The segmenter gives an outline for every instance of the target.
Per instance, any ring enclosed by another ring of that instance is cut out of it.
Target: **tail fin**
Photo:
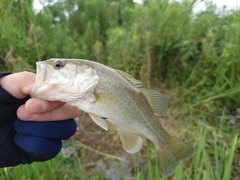
[[[186,160],[190,158],[194,155],[194,151],[195,152],[193,148],[187,144],[174,137],[171,137],[170,142],[169,144],[159,149],[158,148],[159,156],[159,165],[163,176],[167,177],[173,174],[178,164],[182,161]]]

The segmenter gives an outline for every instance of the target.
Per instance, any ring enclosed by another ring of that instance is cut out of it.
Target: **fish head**
[[[30,94],[31,96],[48,100],[55,101],[72,102],[76,101],[85,96],[89,93],[92,93],[96,87],[98,83],[99,78],[96,72],[89,64],[84,61],[80,60],[62,59],[50,59],[45,61],[40,61],[36,63],[37,67],[37,71],[35,81]]]

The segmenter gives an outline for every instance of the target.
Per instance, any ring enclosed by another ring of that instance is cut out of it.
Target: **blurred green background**
[[[168,179],[240,179],[240,141],[238,137],[240,126],[240,12],[239,8],[231,9],[226,7],[220,8],[210,1],[192,0],[175,1],[165,0],[144,0],[142,5],[129,0],[42,0],[43,9],[37,12],[33,8],[33,0],[0,0],[0,71],[35,71],[35,62],[55,57],[62,58],[72,58],[87,59],[99,62],[114,68],[123,70],[141,81],[145,87],[159,90],[167,96],[169,105],[168,115],[164,121],[168,130],[173,134],[185,140],[196,149],[196,154],[188,167],[181,165],[174,175]],[[93,179],[106,179],[106,173],[86,169],[84,161],[67,163],[65,159],[61,155],[52,161],[14,168],[0,170],[0,176],[4,179]],[[139,159],[133,163],[130,179],[162,179],[157,163],[152,162],[155,151],[153,147],[149,144],[141,154],[147,154],[144,167],[138,166]],[[206,2],[206,10],[197,13],[192,10],[200,2]],[[56,169],[61,162],[62,171],[57,171],[57,175],[49,177],[49,169]],[[115,165],[120,179],[126,178],[121,166]],[[105,132],[99,136],[106,136]],[[41,173],[36,171],[42,168]],[[84,150],[84,144],[80,145]],[[98,152],[108,148],[105,147]],[[99,158],[93,161],[98,162]]]

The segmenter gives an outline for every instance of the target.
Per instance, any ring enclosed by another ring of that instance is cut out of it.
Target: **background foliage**
[[[131,0],[60,0],[56,1],[48,0],[41,1],[45,7],[37,13],[33,9],[33,0],[0,0],[0,71],[21,71],[25,70],[34,71],[36,61],[49,59],[53,57],[90,59],[127,72],[143,82],[146,87],[158,89],[165,93],[169,99],[170,113],[174,119],[185,122],[189,121],[194,124],[200,121],[217,128],[221,127],[220,134],[225,132],[229,139],[233,139],[238,131],[239,127],[240,87],[240,23],[240,13],[238,9],[230,10],[225,7],[219,9],[212,3],[206,1],[206,10],[196,13],[192,9],[201,1],[195,0],[172,1],[164,0],[145,0],[142,5],[135,3]]]

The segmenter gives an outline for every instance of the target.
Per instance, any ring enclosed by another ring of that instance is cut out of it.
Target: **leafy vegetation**
[[[172,1],[164,0],[145,0],[143,4],[138,4],[130,0],[59,0],[55,2],[48,0],[43,1],[44,8],[38,12],[34,12],[32,0],[0,0],[0,71],[34,71],[36,61],[48,59],[53,57],[90,59],[127,72],[143,82],[144,86],[160,90],[168,97],[169,107],[168,119],[175,121],[184,128],[175,128],[172,133],[181,132],[179,137],[185,139],[196,148],[196,154],[186,171],[183,164],[179,166],[175,174],[175,179],[239,179],[239,157],[240,141],[238,137],[239,128],[240,88],[240,56],[239,52],[240,46],[240,13],[239,9],[231,10],[226,8],[219,9],[211,2],[206,3],[206,10],[198,13],[193,12],[193,8],[201,1],[195,0]],[[102,179],[97,176],[87,174],[83,162],[78,161],[71,164],[65,159],[60,156],[53,160],[43,163],[35,163],[30,166],[22,166],[5,171],[0,169],[0,177],[7,179],[57,179],[61,177],[80,179]],[[146,165],[143,170],[134,166],[134,179],[156,179],[161,177],[156,163],[152,161],[154,152],[150,145],[147,149]],[[56,177],[46,177],[49,172],[56,172]]]

